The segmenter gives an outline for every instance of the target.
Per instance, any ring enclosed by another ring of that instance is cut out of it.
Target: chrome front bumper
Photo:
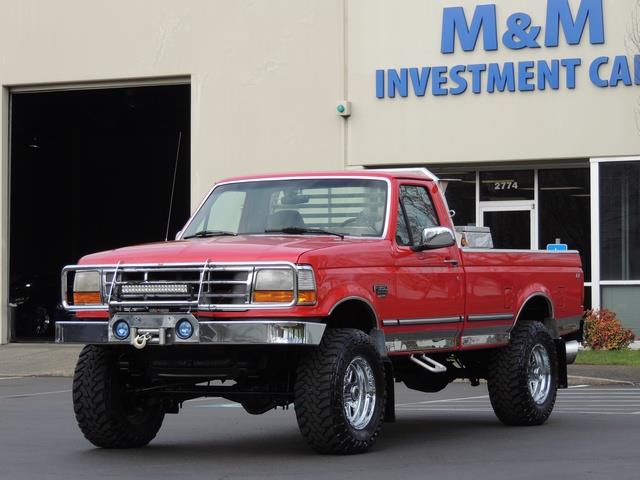
[[[283,319],[264,320],[256,319],[225,321],[196,320],[192,315],[178,314],[171,315],[135,314],[116,314],[108,321],[94,321],[88,320],[64,321],[56,323],[56,343],[75,344],[104,344],[123,345],[130,344],[139,348],[149,345],[265,345],[319,345],[326,327],[324,323]],[[187,339],[182,339],[175,334],[175,324],[185,318],[193,322],[194,330],[192,336]],[[126,320],[130,327],[130,334],[124,339],[115,338],[112,325],[119,320]],[[144,336],[144,343],[140,340]]]

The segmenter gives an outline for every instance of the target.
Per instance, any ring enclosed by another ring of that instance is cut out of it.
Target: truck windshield
[[[388,190],[386,181],[360,178],[324,178],[316,179],[299,178],[295,179],[252,181],[225,184],[215,188],[184,231],[182,238],[208,236],[201,232],[224,232],[228,234],[263,234],[267,233],[302,234],[319,233],[312,230],[318,230],[350,236],[369,237],[381,237],[384,231],[386,216]]]

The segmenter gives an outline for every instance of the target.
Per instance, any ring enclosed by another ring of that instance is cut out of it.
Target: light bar
[[[134,295],[157,294],[188,294],[189,290],[188,285],[184,284],[125,284],[121,286],[121,295]]]

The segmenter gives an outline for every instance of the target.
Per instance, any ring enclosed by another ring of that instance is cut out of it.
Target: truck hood
[[[347,244],[361,243],[361,241],[330,236],[306,236],[278,235],[274,236],[252,235],[238,235],[153,243],[121,248],[87,255],[80,260],[79,264],[92,265],[115,264],[120,262],[124,264],[146,264],[185,263],[228,262],[286,261],[295,263],[302,254],[318,249]]]

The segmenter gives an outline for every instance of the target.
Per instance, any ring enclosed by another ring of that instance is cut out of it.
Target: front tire
[[[558,357],[554,342],[546,327],[540,322],[525,322],[517,325],[513,332],[509,345],[496,351],[491,358],[487,378],[490,401],[496,415],[503,424],[526,426],[543,424],[549,417],[555,404],[558,382]]]
[[[159,402],[148,399],[136,399],[126,392],[127,374],[119,369],[119,358],[118,351],[106,346],[89,345],[84,347],[80,354],[75,371],[73,385],[73,396],[74,410],[79,427],[86,438],[96,446],[104,448],[132,448],[145,446],[155,437],[161,426],[164,418],[164,413]]]
[[[301,433],[310,446],[320,453],[349,454],[364,452],[375,443],[382,425],[386,402],[385,373],[382,359],[368,335],[356,329],[333,329],[326,332],[319,347],[315,349],[302,359],[298,367],[295,386],[295,411]]]

